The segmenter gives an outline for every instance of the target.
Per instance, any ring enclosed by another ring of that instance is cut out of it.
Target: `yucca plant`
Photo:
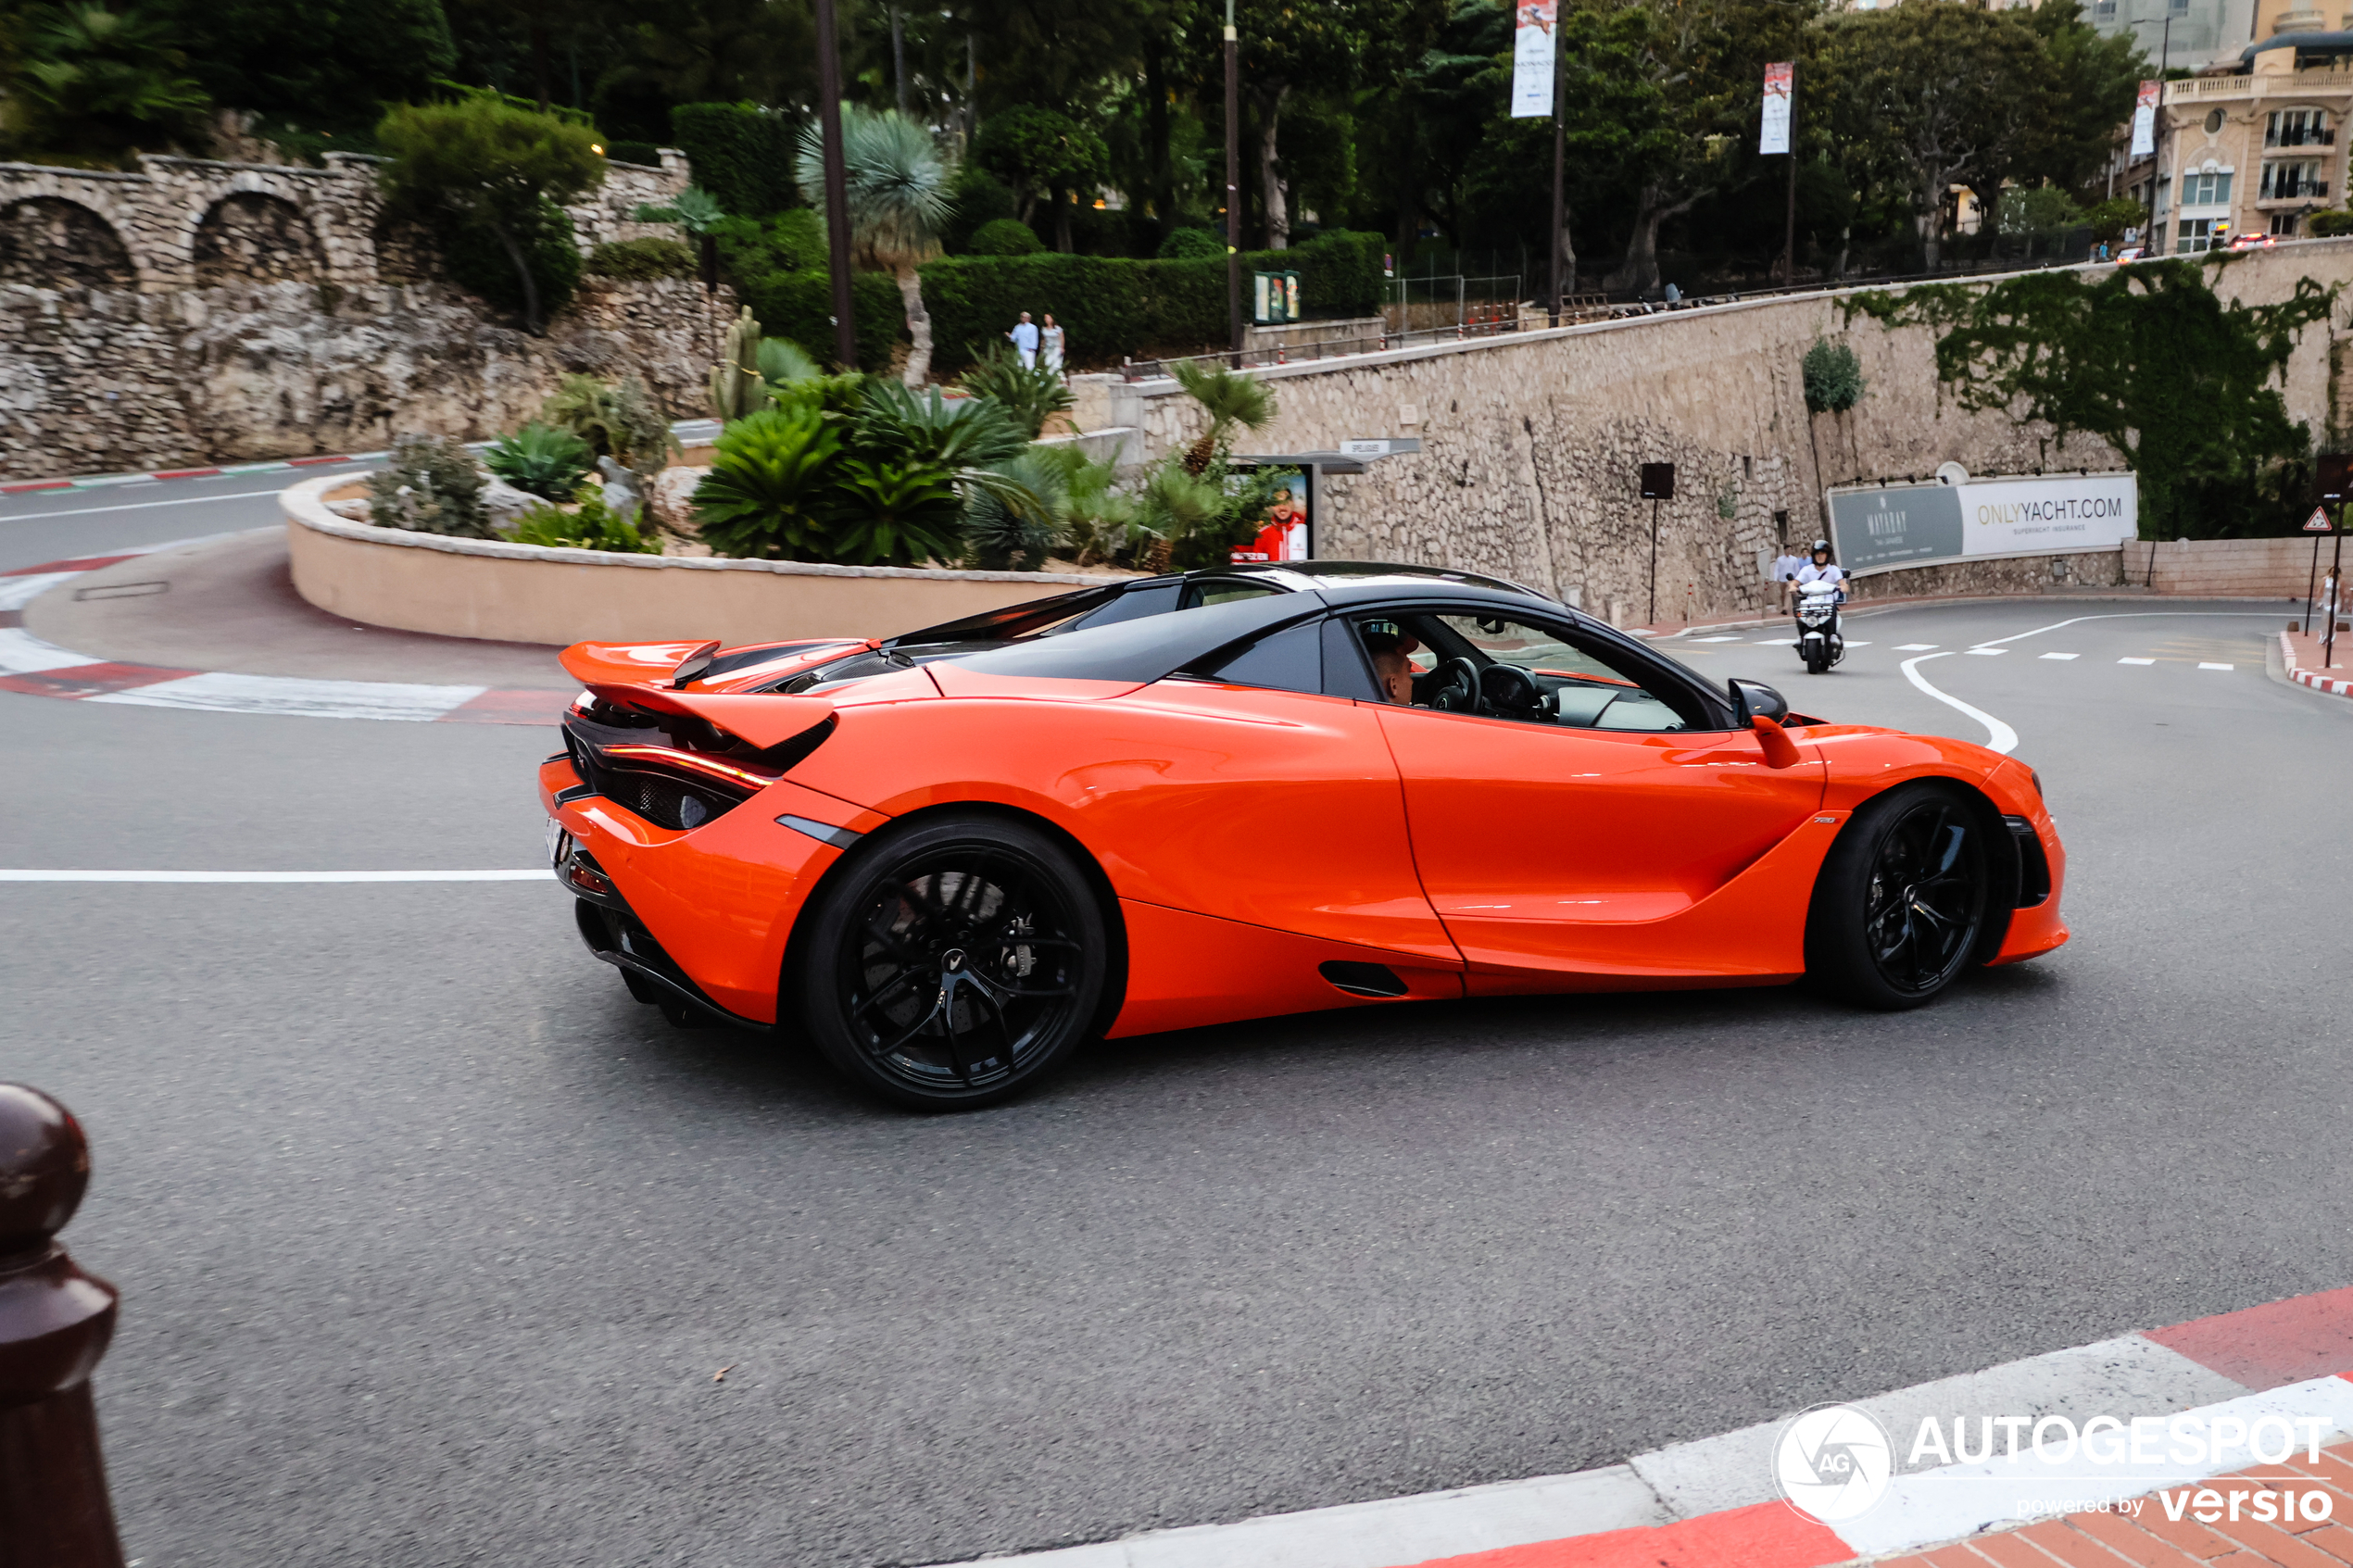
[[[1249,376],[1230,370],[1204,367],[1196,362],[1178,361],[1172,370],[1182,389],[1208,414],[1209,425],[1184,454],[1184,466],[1189,473],[1199,477],[1227,450],[1236,426],[1256,432],[1271,422],[1278,410],[1273,389]]]
[[[919,268],[941,254],[939,234],[952,212],[949,190],[956,168],[922,124],[895,111],[875,111],[845,102],[840,118],[842,152],[847,176],[847,207],[853,260],[892,272],[900,291],[912,347],[903,378],[907,385],[921,385],[928,377],[932,343],[930,318],[923,298]],[[824,159],[821,131],[813,122],[803,132],[796,168],[799,186],[812,207],[824,206]]]
[[[818,561],[831,560],[833,490],[841,454],[840,436],[817,410],[806,409],[792,413],[774,409],[755,413],[728,426],[717,439],[711,468],[690,496],[700,537],[718,553],[740,558]]]
[[[595,454],[587,444],[570,432],[534,421],[491,444],[483,453],[483,464],[494,474],[517,488],[551,501],[572,497],[583,478],[593,470]]]

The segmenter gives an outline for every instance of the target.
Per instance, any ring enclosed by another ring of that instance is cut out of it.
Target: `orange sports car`
[[[1970,965],[2017,962],[2060,946],[2063,851],[2032,770],[1970,743],[1794,716],[1770,687],[1737,679],[1720,689],[1638,640],[1523,587],[1466,574],[1346,563],[1298,562],[1146,579],[1061,596],[884,641],[574,646],[562,660],[586,688],[563,721],[566,747],[540,768],[554,862],[590,948],[672,1019],[798,1031],[851,1079],[902,1105],[943,1109],[988,1103],[1049,1071],[1084,1041],[1315,1010],[1491,995],[1780,984],[1806,977],[1863,1006],[1897,1010],[1931,1001]]]

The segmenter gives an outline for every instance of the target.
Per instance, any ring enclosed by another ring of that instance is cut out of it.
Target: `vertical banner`
[[[1548,118],[1554,113],[1556,0],[1517,0],[1510,118]]]
[[[1763,106],[1758,151],[1760,155],[1788,154],[1791,150],[1790,136],[1794,62],[1777,62],[1767,64],[1764,81]]]
[[[2159,82],[2141,82],[2133,121],[2131,156],[2136,157],[2153,155],[2155,150],[2154,123],[2161,88]]]

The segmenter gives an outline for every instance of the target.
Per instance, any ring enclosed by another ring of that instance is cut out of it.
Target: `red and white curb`
[[[547,724],[555,722],[571,696],[562,692],[500,690],[481,686],[346,681],[211,672],[109,661],[52,645],[22,630],[22,607],[79,575],[174,546],[167,543],[0,572],[0,690],[90,702],[212,711],[386,721]]]
[[[2329,677],[2298,664],[2290,635],[2283,631],[2280,637],[2285,672],[2292,681],[2328,695],[2353,696],[2353,679]]]
[[[2245,1468],[2255,1461],[2221,1435],[2292,1431],[2296,1453],[2353,1435],[2353,1287],[2108,1339],[1856,1401],[1892,1437],[1896,1468],[1885,1496],[1860,1516],[1829,1526],[1781,1501],[1774,1478],[1774,1450],[1786,1419],[1655,1451],[1605,1469],[1138,1535],[1121,1540],[974,1561],[957,1568],[1823,1568],[1893,1556],[2021,1525],[2086,1505],[2081,1499],[2130,1499]],[[2083,1424],[2156,1418],[2147,1462],[2098,1464],[2080,1456],[2051,1463],[2014,1461],[2002,1450],[2003,1426],[1980,1421],[2011,1416]],[[1970,1432],[1964,1461],[1912,1467],[1906,1457],[1928,1417],[1949,1430],[1966,1415]],[[2196,1462],[2175,1462],[2175,1432],[2214,1433],[2216,1451]]]

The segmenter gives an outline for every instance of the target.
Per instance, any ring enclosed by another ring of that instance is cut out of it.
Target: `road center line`
[[[517,882],[552,879],[552,872],[547,869],[359,872],[187,872],[142,870],[48,870],[0,869],[0,883],[296,884]]]
[[[1986,727],[1989,733],[1988,748],[2006,756],[2014,751],[2019,743],[2019,736],[2011,727],[1991,715],[1938,689],[1918,672],[1916,666],[1930,659],[1954,656],[1949,650],[1920,655],[1902,662],[1901,669],[1907,681],[1922,692],[1975,720]]]

